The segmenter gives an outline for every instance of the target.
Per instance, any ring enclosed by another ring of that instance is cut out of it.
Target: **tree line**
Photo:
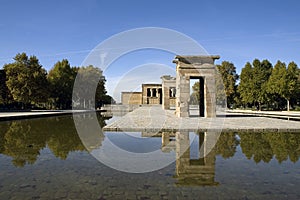
[[[222,87],[219,87],[220,83],[217,82],[216,87],[217,89],[216,94],[217,98],[223,99],[224,94],[227,98],[227,108],[248,108],[258,110],[281,110],[285,109],[290,110],[290,108],[299,110],[300,98],[300,70],[295,62],[291,62],[287,64],[278,60],[274,66],[267,60],[254,59],[252,63],[247,62],[241,71],[241,75],[237,74],[235,65],[228,61],[224,61],[219,65],[217,65],[218,72],[222,80]],[[198,81],[192,86],[193,92],[191,97],[195,98],[199,92]]]
[[[79,106],[76,107],[84,108],[99,107],[103,104],[111,103],[113,100],[107,93],[105,86],[106,81],[102,71],[98,68],[93,66],[72,67],[67,59],[64,59],[55,63],[48,73],[39,62],[38,58],[34,55],[29,57],[24,53],[19,53],[14,58],[14,62],[4,65],[2,70],[0,70],[0,109],[30,109],[34,108],[47,109],[70,109],[74,103],[72,100],[73,85],[77,75],[95,74],[101,77],[97,85],[95,97],[95,101],[92,106],[88,104],[85,99],[78,99]],[[85,76],[86,82],[89,82],[89,77]],[[88,90],[88,88],[82,88],[82,90]]]

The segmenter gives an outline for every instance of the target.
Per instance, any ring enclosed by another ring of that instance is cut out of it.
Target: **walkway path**
[[[90,111],[82,110],[74,110],[76,111],[70,110],[56,110],[46,111],[48,110],[43,111],[35,110],[37,111],[12,112],[0,112],[0,121],[14,120],[19,119],[25,119],[42,117],[46,117],[64,115],[71,114],[75,112],[76,113],[83,113],[88,112]]]
[[[251,115],[257,116],[270,117],[278,118],[282,118],[287,119],[285,118],[292,119],[298,119],[300,122],[300,112],[298,111],[289,111],[291,112],[285,111],[260,111],[244,110],[240,110],[236,109],[234,110],[229,110],[226,112],[231,113],[235,113]]]
[[[203,131],[213,130],[220,131],[254,131],[256,132],[261,131],[300,132],[300,122],[294,121],[271,118],[252,116],[244,116],[240,114],[232,114],[229,116],[221,115],[224,117],[210,118],[201,118],[197,117],[185,118],[180,118],[176,117],[173,110],[164,110],[159,106],[150,106],[146,107],[140,107],[104,127],[104,131],[170,131],[185,130],[194,131],[198,130]]]

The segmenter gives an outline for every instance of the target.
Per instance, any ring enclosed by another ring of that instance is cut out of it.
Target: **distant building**
[[[161,104],[166,103],[168,104],[168,108],[173,107],[175,106],[176,98],[176,91],[175,86],[176,82],[175,78],[168,76],[164,76],[163,78],[162,76],[163,82],[163,84],[142,84],[142,92],[122,92],[121,95],[121,100],[123,105],[143,105],[141,104],[157,105]],[[165,86],[163,91],[164,79],[164,77],[166,77],[173,80],[173,82]],[[172,87],[168,86],[171,84]]]

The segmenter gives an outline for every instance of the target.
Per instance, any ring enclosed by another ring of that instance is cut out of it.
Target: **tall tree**
[[[234,104],[234,99],[236,95],[237,90],[237,86],[236,83],[239,77],[237,73],[236,72],[236,68],[233,63],[226,61],[224,61],[220,64],[222,65],[217,65],[217,68],[219,72],[221,75],[224,87],[225,92],[227,99],[227,107],[229,107],[229,105]]]
[[[71,108],[72,98],[72,91],[77,69],[72,69],[67,59],[63,59],[62,61],[58,61],[54,66],[49,72],[48,77],[47,77],[50,84],[51,97],[53,100],[56,107],[56,108],[63,109],[67,109]]]
[[[100,108],[104,103],[108,104],[112,103],[113,99],[108,96],[107,93],[105,86],[106,79],[105,78],[102,71],[98,68],[96,68],[98,72],[100,72],[101,75],[99,80],[97,86],[95,97],[96,105],[98,105]]]
[[[15,101],[24,103],[25,104],[34,103],[45,102],[47,98],[47,91],[48,93],[47,86],[48,86],[46,77],[47,73],[45,69],[43,69],[38,60],[34,55],[29,57],[24,53],[20,53],[22,54],[18,54],[14,57],[15,62],[8,64],[4,65],[4,69],[6,73],[6,79],[7,79],[6,83],[12,96]]]
[[[299,71],[297,66],[296,63],[292,62],[290,62],[287,68],[285,82],[286,80],[286,85],[285,89],[283,93],[283,97],[286,99],[287,103],[287,109],[289,112],[290,108],[290,102],[291,98],[295,95],[298,89],[298,73]]]
[[[271,94],[276,95],[280,97],[285,99],[287,103],[287,109],[289,112],[290,106],[290,101],[293,96],[297,93],[298,87],[298,71],[299,71],[297,66],[294,62],[290,62],[287,68],[286,69],[286,64],[280,61],[278,61],[274,67],[268,83],[268,90]]]
[[[300,70],[298,67],[297,72],[298,76],[297,83],[296,89],[297,88],[295,95],[293,99],[296,104],[299,105],[300,101]]]
[[[253,97],[255,101],[256,102],[257,102],[259,106],[259,110],[261,110],[261,107],[262,103],[266,103],[269,99],[268,100],[267,87],[267,83],[272,71],[272,65],[268,60],[264,60],[261,62],[257,59],[256,58],[253,62],[253,89]]]
[[[73,95],[75,95],[73,99],[79,102],[81,108],[92,108],[96,106],[94,105],[100,106],[104,103],[109,103],[111,102],[106,102],[112,100],[107,94],[106,96],[105,81],[106,81],[104,76],[102,70],[98,68],[91,65],[86,67],[81,67],[78,71],[76,79],[77,83],[78,83]],[[93,97],[95,100],[95,102],[90,101]]]
[[[286,64],[278,60],[273,69],[267,85],[267,90],[270,95],[272,95],[272,98],[276,101],[275,104],[279,104],[280,97],[281,98],[282,98],[284,91],[286,87],[286,80],[285,82],[286,74]]]
[[[254,99],[253,90],[254,85],[253,84],[253,68],[252,66],[248,61],[243,69],[242,69],[240,77],[240,82],[238,87],[238,91],[240,95],[241,99],[241,101],[245,104],[249,103],[253,103]]]

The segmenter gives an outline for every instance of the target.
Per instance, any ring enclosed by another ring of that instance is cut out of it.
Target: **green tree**
[[[50,70],[47,78],[50,84],[51,97],[53,100],[56,108],[63,109],[67,109],[71,108],[72,102],[72,93],[74,82],[76,75],[77,68],[71,68],[71,67],[67,59],[63,59],[62,61],[58,61],[51,70]]]
[[[268,60],[264,60],[261,62],[257,59],[256,58],[253,62],[253,97],[255,101],[256,102],[257,102],[259,106],[259,110],[261,110],[261,105],[269,100],[267,90],[267,86],[268,80],[271,74],[272,70],[272,65]]]
[[[298,87],[298,71],[299,71],[297,66],[294,62],[290,62],[287,68],[285,63],[278,61],[276,64],[268,82],[268,92],[274,95],[276,95],[280,97],[285,99],[287,103],[287,109],[289,112],[290,106],[290,101],[293,96],[297,93]]]
[[[238,92],[239,92],[242,103],[246,104],[249,103],[253,103],[254,99],[253,92],[253,72],[253,67],[252,66],[248,61],[243,69],[242,69],[240,77],[240,82],[238,88]]]
[[[196,81],[192,87],[192,91],[193,91],[191,95],[190,96],[190,105],[197,105],[199,104],[200,96],[200,84],[198,80],[197,83]]]
[[[299,71],[297,66],[294,62],[290,62],[287,68],[286,75],[285,83],[286,85],[285,89],[282,96],[286,99],[287,103],[287,109],[289,112],[290,108],[290,101],[293,96],[297,93],[298,87],[298,73]]]
[[[281,62],[282,61],[277,61],[277,62],[274,67],[274,68],[270,77],[267,85],[267,89],[268,93],[272,95],[272,98],[276,101],[275,104],[278,105],[286,87],[285,81],[286,75],[286,67],[285,63]]]
[[[114,101],[107,93],[105,86],[106,79],[105,78],[103,75],[103,71],[98,68],[95,68],[96,71],[101,72],[98,74],[101,74],[100,79],[98,82],[96,90],[95,99],[97,107],[101,107],[104,104],[110,104],[114,102]]]
[[[293,102],[299,106],[300,102],[300,69],[298,68],[297,72],[298,76],[297,83],[296,89],[297,88],[295,95],[293,98]]]
[[[267,92],[267,83],[272,71],[272,64],[267,60],[263,60],[261,63],[258,59],[254,59],[252,65],[248,62],[242,70],[240,79],[240,83],[238,87],[238,91],[240,95],[241,99],[243,103],[257,103],[259,107],[259,110],[261,110],[261,106],[263,103],[267,103],[270,101],[269,96]]]
[[[9,90],[12,96],[15,101],[24,103],[25,104],[35,103],[46,102],[47,98],[48,90],[48,84],[46,77],[47,73],[45,69],[43,69],[38,60],[34,55],[29,57],[24,53],[20,53],[22,54],[18,54],[14,57],[15,62],[8,64],[4,65],[4,69],[6,73],[6,79],[7,79],[6,83]]]
[[[0,104],[5,105],[6,105],[12,101],[11,96],[8,88],[6,84],[6,75],[4,70],[0,70]]]
[[[236,72],[236,68],[233,63],[226,61],[224,61],[220,64],[222,65],[217,65],[217,68],[219,72],[221,75],[224,87],[225,92],[227,99],[227,107],[235,103],[235,98],[237,90],[237,86],[236,83],[239,77],[237,73]]]
[[[107,92],[105,88],[105,83],[106,81],[104,76],[102,70],[98,68],[91,65],[90,66],[84,67],[79,68],[76,79],[77,83],[76,84],[77,88],[75,88],[73,99],[74,100],[78,103],[77,107],[84,108],[93,108],[96,106],[100,105],[100,106],[104,103],[112,103],[106,101],[111,101],[113,99],[106,94]],[[92,102],[92,99],[96,100],[94,101],[96,102]]]

